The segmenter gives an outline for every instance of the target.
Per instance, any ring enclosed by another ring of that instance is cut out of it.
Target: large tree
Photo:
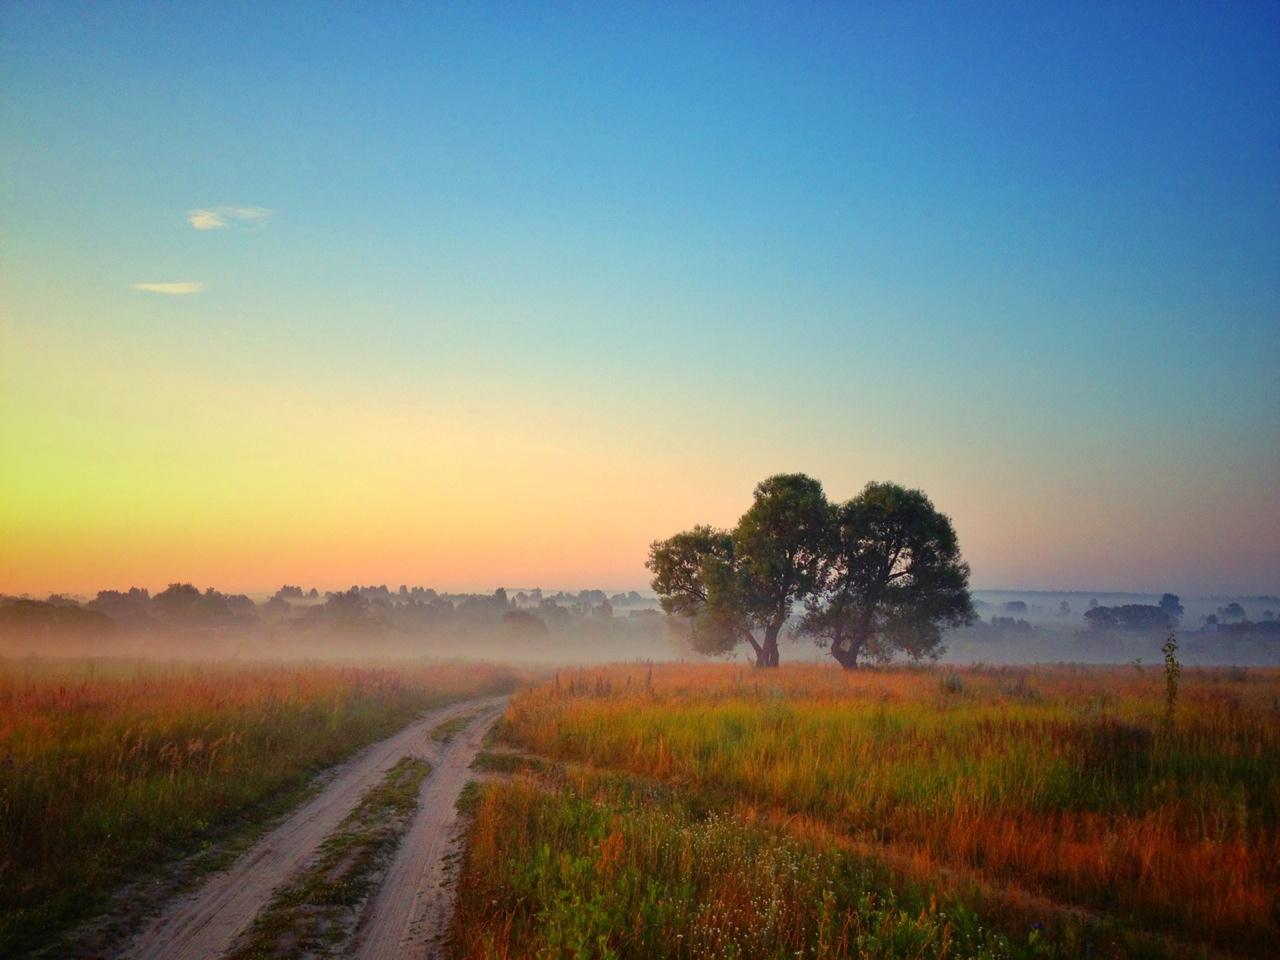
[[[694,648],[706,654],[725,654],[744,641],[754,652],[757,666],[773,667],[779,664],[778,639],[795,603],[806,601],[817,586],[824,548],[830,531],[830,509],[820,483],[802,474],[781,474],[762,481],[754,490],[754,501],[731,532],[700,526],[652,544],[647,565],[654,575],[652,585],[667,612],[689,619]]]
[[[818,589],[811,595],[799,631],[814,638],[845,668],[856,668],[862,660],[886,661],[899,651],[914,659],[941,653],[942,627],[971,623],[975,616],[968,587],[969,567],[961,558],[957,538],[949,518],[937,510],[923,492],[888,483],[872,482],[854,499],[832,509],[830,537],[821,564]]]

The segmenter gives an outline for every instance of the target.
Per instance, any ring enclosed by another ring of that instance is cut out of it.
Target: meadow
[[[331,664],[160,663],[143,661],[0,659],[0,956],[37,945],[101,906],[113,889],[159,864],[204,849],[234,829],[261,822],[299,802],[315,773],[399,728],[424,710],[456,700],[513,689],[516,675],[501,667],[467,664],[402,664],[374,669]]]
[[[842,670],[798,665],[764,673],[731,666],[620,666],[565,674],[517,695],[501,725],[501,743],[522,752],[504,763],[542,771],[482,788],[461,878],[455,938],[466,957],[560,956],[1131,956],[1266,955],[1280,935],[1280,670],[1185,670],[1172,701],[1159,668],[1013,668]]]

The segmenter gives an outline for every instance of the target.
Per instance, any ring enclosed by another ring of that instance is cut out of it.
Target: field
[[[767,672],[712,666],[635,666],[566,673],[517,696],[500,726],[501,745],[519,752],[483,757],[491,769],[529,768],[527,775],[486,784],[473,801],[475,816],[460,880],[454,938],[465,957],[1126,956],[1266,955],[1280,935],[1280,671],[1187,670],[1171,703],[1163,670],[1140,667],[846,671],[798,666]]]
[[[399,728],[427,708],[460,699],[512,689],[516,676],[498,667],[456,664],[410,665],[372,669],[332,665],[155,664],[138,661],[19,661],[0,661],[0,956],[38,943],[97,908],[112,889],[156,863],[187,855],[225,835],[230,828],[260,821],[300,801],[312,774]]]
[[[1173,694],[1159,667],[1074,667],[840,670],[821,664],[764,671],[721,665],[642,664],[562,671],[518,691],[475,765],[490,774],[464,795],[469,820],[449,941],[460,958],[1129,957],[1266,956],[1280,933],[1280,670],[1184,670]],[[104,905],[120,885],[203,850],[215,871],[271,818],[298,808],[316,774],[376,740],[398,757],[388,737],[430,708],[514,689],[520,678],[503,668],[479,665],[202,664],[31,660],[0,663],[0,955],[38,946]],[[390,904],[402,879],[382,870],[414,819],[453,804],[413,807],[419,785],[467,732],[462,772],[500,706],[457,705],[417,720],[418,751],[366,783],[349,815],[298,859],[279,891],[266,884],[244,917],[255,921],[234,948],[248,955],[295,956],[300,942],[349,944],[361,903]]]

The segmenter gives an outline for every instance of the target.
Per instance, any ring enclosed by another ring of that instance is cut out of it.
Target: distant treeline
[[[287,584],[260,605],[245,594],[226,594],[211,587],[201,590],[190,583],[174,583],[154,595],[144,588],[101,591],[87,603],[58,593],[44,600],[0,596],[0,636],[89,636],[125,630],[134,631],[193,628],[250,628],[263,625],[294,627],[302,631],[317,628],[336,628],[347,634],[419,630],[444,626],[496,626],[515,633],[535,634],[548,632],[548,627],[577,619],[612,620],[620,607],[633,617],[662,617],[637,591],[609,594],[601,590],[545,593],[539,588],[509,596],[503,587],[490,594],[450,594],[423,587],[353,586],[349,590],[325,592]]]
[[[1184,609],[1178,595],[1165,593],[1158,604],[1119,604],[1105,607],[1092,598],[1082,618],[1086,629],[1077,633],[1078,638],[1094,643],[1104,641],[1107,636],[1165,636],[1171,629],[1196,638],[1202,642],[1211,642],[1216,638],[1227,640],[1280,640],[1280,617],[1271,609],[1263,609],[1260,620],[1252,621],[1239,602],[1232,601],[1218,607],[1216,612],[1203,616],[1193,625],[1183,623]],[[1003,640],[1030,636],[1046,629],[1017,614],[1028,614],[1028,604],[1014,600],[997,605],[1003,614],[994,614],[963,629],[969,635]],[[1057,617],[1069,618],[1072,614],[1069,604],[1062,600],[1056,612]],[[979,603],[981,607],[991,608],[993,604]]]

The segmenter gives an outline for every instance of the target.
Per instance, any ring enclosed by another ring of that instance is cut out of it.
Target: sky
[[[644,588],[647,544],[698,522],[731,526],[764,476],[801,470],[843,500],[874,479],[922,488],[954,522],[977,587],[1280,594],[1280,5],[1144,4],[50,4],[0,4],[0,593],[81,592],[188,581],[233,590],[403,582],[459,590],[512,586]]]

